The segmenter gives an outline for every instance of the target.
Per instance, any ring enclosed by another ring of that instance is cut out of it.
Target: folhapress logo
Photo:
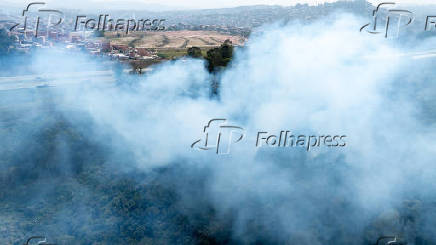
[[[244,137],[245,133],[243,128],[238,126],[226,125],[226,119],[211,119],[208,123],[203,130],[204,135],[204,139],[200,139],[194,142],[191,146],[191,148],[195,148],[201,150],[215,150],[216,154],[223,155],[230,154],[231,146],[233,144],[241,141]]]
[[[372,13],[372,21],[364,25],[359,29],[361,33],[364,29],[367,33],[374,34],[382,34],[386,38],[398,38],[400,34],[400,30],[408,26],[410,26],[415,19],[414,13],[408,10],[395,8],[396,4],[393,2],[384,2],[380,3]],[[436,15],[427,15],[425,21],[423,19],[424,24],[424,32],[436,31]]]
[[[331,149],[336,148],[344,148],[347,144],[346,140],[347,136],[344,134],[300,134],[294,133],[290,130],[280,130],[279,133],[270,133],[266,131],[261,131],[257,132],[256,141],[252,143],[255,148],[283,148],[294,149],[303,148],[308,152],[316,148],[321,148],[323,147]],[[203,130],[204,134],[204,138],[196,141],[190,147],[202,150],[215,150],[216,154],[221,155],[230,154],[231,148],[232,145],[241,141],[246,136],[245,131],[242,127],[236,126],[228,125],[226,119],[211,119]]]
[[[378,23],[378,19],[380,19],[381,8],[385,6],[393,6],[396,4],[393,2],[387,2],[383,3],[380,3],[373,12],[372,15],[373,19],[371,23],[366,24],[360,28],[360,32],[366,29],[367,32],[371,34],[384,34],[384,37],[387,38],[391,35],[396,38],[399,36],[400,30],[403,27],[410,25],[414,19],[414,15],[411,11],[399,9],[393,9],[391,8],[386,10],[386,16],[384,16],[385,22],[382,26],[383,30],[379,30],[378,26],[380,26]],[[390,29],[392,24],[394,24],[395,30],[391,33]],[[392,23],[395,18],[396,22]]]
[[[38,241],[36,244],[43,245],[57,245],[53,243],[48,243],[47,240],[48,239],[44,236],[33,236],[27,239],[25,244],[23,245],[29,245],[33,243],[31,242]]]
[[[166,28],[164,24],[165,19],[153,19],[147,18],[135,19],[111,18],[109,14],[101,14],[96,18],[92,18],[85,15],[80,15],[76,16],[74,24],[74,32],[79,31],[107,31],[124,32],[128,34],[132,32],[147,31],[164,31]],[[28,31],[32,31],[35,37],[43,35],[49,36],[50,30],[64,31],[61,25],[64,21],[65,14],[58,10],[45,8],[46,2],[32,2],[27,5],[22,12],[21,17],[24,22],[14,24],[8,31],[13,32],[25,33]]]
[[[35,2],[28,4],[26,8],[22,11],[22,15],[23,21],[21,28],[19,23],[12,26],[9,31],[16,31],[24,33],[31,27],[35,37],[38,37],[42,22],[43,22],[42,14],[46,15],[46,19],[47,17],[45,29],[48,35],[50,29],[60,25],[63,21],[64,14],[61,11],[53,9],[47,9],[42,7],[46,4],[43,2]],[[29,22],[29,14],[34,14],[34,22]],[[31,9],[33,6],[37,6],[37,13],[32,13]]]

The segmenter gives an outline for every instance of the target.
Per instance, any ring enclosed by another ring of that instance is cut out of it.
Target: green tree
[[[224,60],[225,59],[231,59],[233,55],[233,48],[232,43],[231,41],[227,39],[221,46],[221,54]]]
[[[187,52],[188,56],[195,58],[199,58],[203,57],[201,50],[199,47],[190,47],[192,48],[188,48]]]
[[[209,72],[213,72],[217,71],[217,68],[222,67],[226,67],[229,62],[231,61],[233,54],[233,48],[232,43],[230,40],[226,40],[219,48],[215,48],[208,51],[206,59],[208,60],[208,68]]]

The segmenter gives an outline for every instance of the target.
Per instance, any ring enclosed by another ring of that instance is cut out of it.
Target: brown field
[[[193,46],[205,48],[209,48],[219,46],[227,39],[230,39],[234,45],[242,45],[245,41],[244,37],[224,34],[212,31],[167,31],[165,32],[157,32],[135,33],[125,36],[117,37],[117,33],[106,33],[106,38],[110,40],[112,44],[124,44],[133,47],[137,47],[163,49],[185,49]]]

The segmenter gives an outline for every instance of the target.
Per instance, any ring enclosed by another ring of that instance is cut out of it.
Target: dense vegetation
[[[209,200],[207,190],[211,173],[206,169],[192,167],[186,168],[187,163],[183,158],[164,167],[145,171],[138,170],[134,154],[127,149],[114,149],[103,142],[118,142],[123,145],[123,139],[112,132],[100,132],[97,138],[92,117],[77,112],[59,111],[48,99],[40,105],[34,101],[23,103],[16,100],[27,96],[18,95],[5,102],[5,95],[1,94],[0,105],[14,102],[14,108],[0,107],[0,132],[2,145],[0,155],[0,244],[22,244],[26,238],[36,235],[46,235],[49,241],[59,244],[304,244],[308,244],[312,241],[319,241],[323,244],[346,245],[352,244],[373,245],[377,237],[384,235],[399,235],[412,237],[415,245],[432,245],[436,244],[427,226],[428,218],[424,215],[435,209],[435,203],[427,203],[416,198],[399,203],[392,209],[370,218],[370,223],[348,219],[344,213],[353,213],[353,206],[349,201],[332,196],[327,209],[310,221],[312,226],[296,229],[294,236],[278,235],[271,231],[275,223],[264,222],[269,208],[273,209],[277,206],[265,207],[263,203],[251,202],[252,208],[260,210],[256,215],[250,218],[243,228],[245,234],[237,233],[235,228],[242,225],[235,218],[238,214],[235,209],[221,214]],[[233,51],[229,42],[211,50],[205,56],[195,48],[190,49],[189,55],[198,58],[205,57],[209,72],[216,73],[231,62]],[[303,166],[300,173],[312,171],[325,171],[325,167]],[[328,228],[330,236],[325,236],[319,227]],[[120,65],[115,73],[123,74]]]
[[[182,182],[189,181],[200,189],[195,190],[196,199],[201,200],[201,187],[206,179],[189,179],[189,175],[175,164],[170,168],[156,169],[151,173],[143,174],[132,171],[117,171],[117,166],[128,167],[133,161],[128,152],[123,152],[123,157],[114,156],[109,149],[92,141],[84,132],[88,131],[87,121],[82,126],[72,125],[59,114],[45,118],[34,117],[25,122],[7,121],[8,126],[1,128],[1,134],[10,144],[1,149],[0,170],[0,205],[1,227],[6,227],[6,232],[1,233],[0,240],[12,244],[22,244],[25,238],[35,235],[45,235],[58,244],[190,244],[202,241],[206,243],[223,239],[229,239],[230,226],[214,221],[214,211],[204,203],[204,210],[198,211],[199,217],[209,217],[205,219],[193,219],[181,204],[180,199],[174,187],[175,182],[167,179],[178,179]],[[45,126],[41,128],[30,127],[37,124]],[[2,118],[7,119],[8,115],[2,114]],[[28,137],[17,137],[28,133]]]
[[[47,104],[42,108],[37,106],[25,107],[22,111],[1,109],[0,113],[2,142],[9,142],[0,149],[0,225],[0,240],[6,244],[22,244],[27,237],[44,234],[50,241],[59,244],[309,244],[300,237],[271,236],[270,225],[262,220],[265,213],[259,211],[259,216],[251,217],[244,234],[235,234],[235,213],[219,214],[207,197],[206,192],[210,174],[206,169],[187,167],[182,159],[163,168],[156,168],[151,171],[138,171],[133,153],[122,149],[115,150],[102,142],[119,142],[123,145],[123,140],[110,132],[103,133],[97,142],[93,132],[94,122],[86,115],[68,112],[68,117]],[[428,204],[415,200],[398,204],[397,208],[373,218],[364,234],[351,233],[348,224],[359,224],[357,220],[344,220],[338,218],[338,212],[349,212],[353,209],[347,201],[333,199],[328,210],[316,220],[310,220],[315,224],[329,224],[335,237],[325,237],[313,227],[306,231],[313,235],[320,234],[312,239],[330,244],[343,245],[354,244],[373,245],[379,235],[413,233],[417,245],[434,245],[429,234],[421,233],[426,217],[422,216],[423,210],[428,208]],[[263,205],[253,202],[254,207]],[[353,243],[356,239],[363,242]],[[34,113],[28,114],[28,108]]]
[[[194,58],[204,58],[207,62],[207,68],[210,73],[216,72],[221,68],[226,67],[231,60],[233,56],[233,48],[231,40],[227,40],[219,47],[213,48],[208,50],[206,56],[204,57],[200,48],[194,47],[188,48],[187,53],[188,56]]]

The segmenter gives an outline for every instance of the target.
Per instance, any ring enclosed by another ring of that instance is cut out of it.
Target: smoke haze
[[[14,101],[26,98],[2,99],[11,112],[2,114],[4,127],[12,116],[20,122],[12,131],[5,131],[2,141],[2,161],[2,182],[7,186],[15,186],[16,191],[27,182],[26,177],[5,177],[11,167],[29,169],[35,168],[36,157],[44,156],[39,136],[53,143],[47,162],[55,162],[56,174],[69,176],[87,165],[78,159],[100,154],[105,156],[98,161],[104,168],[103,172],[116,177],[121,173],[131,177],[133,189],[159,182],[177,196],[171,204],[194,226],[225,226],[228,233],[213,234],[231,239],[217,243],[328,244],[373,244],[381,235],[398,235],[410,244],[434,244],[436,240],[435,205],[435,126],[434,75],[432,59],[416,59],[397,55],[409,52],[392,41],[358,32],[360,25],[366,21],[349,15],[338,15],[310,25],[296,23],[264,26],[244,47],[237,50],[231,65],[218,76],[210,75],[201,60],[192,59],[172,61],[155,66],[153,71],[143,76],[121,76],[124,85],[117,86],[90,78],[88,83],[55,87],[30,95],[20,91],[21,95],[34,102],[33,111],[22,111],[14,106]],[[81,227],[99,226],[93,220],[93,209],[86,200],[97,198],[99,191],[74,180],[70,185],[72,203],[57,208],[45,224],[28,230],[24,235],[41,231],[61,243],[74,244],[74,239],[61,240],[51,233],[54,224],[60,233],[78,237],[86,236]],[[246,138],[231,147],[231,155],[217,155],[212,151],[199,151],[189,148],[193,142],[203,137],[203,128],[212,118],[227,118],[230,123],[245,128]],[[308,135],[347,135],[346,147],[340,148],[315,148],[308,152],[305,148],[255,147],[257,132],[262,131],[277,135],[283,130]],[[96,61],[84,55],[70,56],[47,50],[34,56],[33,68],[40,73],[56,71],[65,73],[97,66]],[[28,206],[53,197],[56,187],[63,184],[55,174],[46,180],[43,173],[36,173],[35,195],[21,200]],[[75,136],[66,132],[53,138],[44,131],[61,120],[78,131],[83,144],[70,143]],[[154,227],[154,236],[159,237],[155,222],[163,222],[162,230],[178,230],[180,225],[145,212],[137,214],[144,223]],[[219,98],[210,98],[210,83],[219,78]],[[103,224],[108,233],[120,230],[114,225],[123,215]],[[190,231],[180,231],[181,243],[196,243],[196,240],[182,240],[191,235]],[[434,39],[413,45],[415,49],[430,46]],[[3,191],[1,199],[12,199],[11,192]],[[156,206],[164,205],[158,196],[153,196]],[[9,220],[11,215],[4,211],[1,220]],[[70,214],[70,205],[75,206],[76,214]],[[20,212],[10,207],[2,210],[13,210],[13,216]],[[20,226],[8,223],[8,229]]]

